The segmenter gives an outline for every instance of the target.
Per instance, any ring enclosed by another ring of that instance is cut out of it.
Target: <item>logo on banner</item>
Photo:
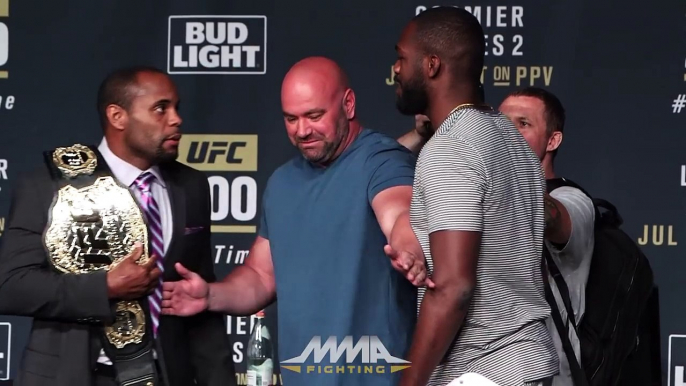
[[[330,337],[322,344],[321,336],[314,336],[299,356],[281,362],[281,368],[290,370],[299,373],[331,374],[335,373],[362,374],[373,374],[394,373],[410,367],[410,362],[391,355],[377,336],[362,336],[354,345],[352,336],[346,336],[339,345],[335,337]],[[313,356],[313,365],[303,365],[311,355]],[[345,355],[344,364],[339,363],[344,353]],[[323,360],[328,353],[328,361]],[[361,361],[356,362],[357,357],[361,357]]]
[[[267,68],[267,16],[169,16],[168,43],[168,74],[200,74],[233,75],[266,74]]]
[[[178,161],[198,170],[207,172],[212,201],[211,219],[213,223],[212,228],[213,233],[256,233],[257,195],[257,184],[254,178],[254,172],[257,172],[258,135],[235,135],[185,134],[180,141]]]
[[[637,239],[637,243],[642,246],[646,245],[659,246],[677,246],[678,244],[674,237],[674,229],[673,225],[644,224],[642,235]]]
[[[686,363],[686,335],[678,335],[674,334],[669,336],[668,351],[668,386],[686,386],[686,377],[685,373]]]
[[[10,380],[10,371],[11,337],[11,324],[6,322],[1,322],[0,325],[0,380]]]
[[[477,5],[473,6],[454,7],[462,8],[473,15],[480,23],[484,32],[485,48],[485,56],[496,57],[492,65],[482,67],[481,84],[498,87],[551,86],[554,66],[543,63],[530,62],[526,60],[525,37],[524,28],[526,11],[524,6],[516,5]],[[439,6],[419,5],[413,8],[413,17],[429,9]],[[391,75],[385,78],[385,83],[389,86],[395,86],[395,75],[391,65]],[[499,63],[502,59],[510,63]],[[531,19],[527,23],[532,23]]]

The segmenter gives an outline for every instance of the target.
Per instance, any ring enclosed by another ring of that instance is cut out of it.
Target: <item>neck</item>
[[[470,85],[464,85],[466,86],[446,87],[442,89],[435,90],[430,98],[431,102],[426,114],[429,118],[434,128],[438,128],[448,117],[454,108],[462,104],[474,104],[478,105],[483,103],[479,95],[478,88]]]
[[[541,164],[544,172],[545,178],[546,180],[556,178],[553,165],[552,157],[546,155],[542,161]]]
[[[124,161],[136,167],[141,170],[146,170],[153,166],[153,163],[137,154],[124,144],[123,139],[118,136],[112,135],[106,135],[107,145],[112,153]]]

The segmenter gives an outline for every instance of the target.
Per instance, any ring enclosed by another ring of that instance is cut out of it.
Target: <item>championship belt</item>
[[[61,147],[45,154],[46,162],[58,187],[49,212],[47,228],[43,239],[51,264],[63,274],[86,274],[98,271],[108,271],[118,265],[133,250],[135,241],[141,241],[143,251],[137,263],[144,264],[149,260],[147,227],[142,212],[128,189],[116,182],[104,162],[98,166],[97,151],[87,146],[77,144],[67,147]],[[104,350],[116,369],[118,384],[122,386],[155,386],[159,384],[152,352],[153,342],[147,298],[116,302],[115,320],[113,324],[104,326],[101,335]]]

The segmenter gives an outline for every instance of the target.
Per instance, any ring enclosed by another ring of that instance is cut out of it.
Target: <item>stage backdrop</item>
[[[286,136],[280,108],[280,80],[291,65],[305,56],[324,55],[337,60],[347,71],[357,95],[358,114],[365,126],[397,137],[411,128],[414,120],[396,112],[391,67],[396,58],[394,47],[403,26],[417,13],[438,4],[413,0],[331,1],[300,0],[280,1],[173,0],[161,2],[38,1],[0,0],[0,235],[3,231],[13,188],[21,174],[41,164],[41,151],[77,142],[95,144],[102,138],[95,107],[97,86],[107,72],[118,66],[138,64],[156,65],[170,73],[181,95],[184,139],[179,160],[205,172],[213,188],[213,259],[220,278],[245,261],[258,224],[263,189],[271,172],[295,153]],[[453,0],[449,4],[468,9],[480,19],[486,33],[487,55],[483,75],[487,102],[497,107],[507,92],[530,85],[548,88],[559,96],[567,109],[568,119],[557,166],[562,175],[576,180],[592,193],[614,202],[626,220],[625,229],[641,246],[651,261],[660,290],[661,356],[664,384],[682,385],[686,359],[686,325],[684,321],[686,224],[685,208],[686,160],[681,148],[686,141],[686,3],[682,0],[650,2],[631,0],[521,0],[517,1]],[[31,319],[3,316],[0,320],[0,380],[14,377],[31,325]],[[227,316],[227,332],[232,340],[240,384],[245,384],[246,344],[254,318]],[[275,337],[277,316],[273,306],[267,309],[267,323]]]

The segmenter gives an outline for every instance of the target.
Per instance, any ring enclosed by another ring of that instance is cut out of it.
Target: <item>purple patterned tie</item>
[[[134,182],[142,194],[141,197],[141,203],[148,220],[149,234],[152,244],[152,252],[158,256],[157,265],[161,272],[164,272],[162,260],[164,256],[164,240],[162,230],[162,226],[159,208],[153,196],[151,189],[155,176],[149,172],[143,172]],[[162,276],[160,276],[159,285],[149,297],[150,311],[154,336],[156,338],[162,299],[161,287],[162,281]]]

